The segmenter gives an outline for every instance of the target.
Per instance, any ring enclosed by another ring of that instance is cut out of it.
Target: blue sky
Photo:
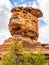
[[[37,5],[38,6],[39,6],[39,2],[38,4],[37,0],[10,0],[11,4],[12,2],[13,8],[15,6],[19,6],[25,4],[27,5],[25,6],[32,6],[33,2],[35,1]]]
[[[49,0],[2,0],[0,1],[0,43],[3,43],[5,39],[8,39],[11,35],[8,28],[9,19],[10,19],[11,13],[10,11],[13,7],[16,7],[16,6],[24,6],[25,7],[29,6],[34,8],[37,8],[40,9],[43,12],[43,17],[42,17],[38,19],[38,25],[39,25],[39,39],[38,39],[40,42],[42,42],[42,43],[49,43]],[[27,1],[29,2],[27,3]],[[27,5],[28,4],[28,5]]]

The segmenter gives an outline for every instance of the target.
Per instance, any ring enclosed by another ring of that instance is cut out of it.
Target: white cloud
[[[38,8],[36,2],[37,1],[33,1],[32,6],[34,8]]]
[[[49,29],[48,31],[49,25],[44,26],[39,28],[39,34],[40,32],[39,37],[39,41],[40,41],[44,43],[49,43]]]
[[[32,1],[28,2],[28,5],[29,7],[38,8],[36,2],[37,1],[30,2]],[[27,2],[26,2],[21,5],[22,6],[27,7]]]
[[[3,4],[4,5],[8,8],[11,9],[12,6],[9,0],[1,0],[0,3],[0,8]]]
[[[9,31],[8,30],[4,31],[6,30],[3,31],[3,29],[0,33],[1,33],[0,36],[0,44],[2,44],[3,43],[5,39],[9,38],[11,36]],[[7,31],[7,32],[6,33],[6,31]]]
[[[42,10],[43,14],[43,19],[47,25],[48,23],[49,25],[49,0],[42,0],[44,1],[40,0],[37,0],[39,4],[39,8]]]
[[[39,41],[46,43],[49,43],[49,0],[37,0],[37,1],[39,4],[39,10],[40,8],[43,13],[43,18],[42,16],[43,21],[47,24],[43,27],[40,27],[39,30]]]
[[[8,26],[10,15],[11,15],[10,10],[12,7],[12,6],[9,0],[1,0],[0,3],[0,42],[1,44],[4,40],[5,39],[9,37],[10,35],[9,31],[8,30]]]
[[[23,4],[19,6],[27,7],[27,5],[25,4]]]

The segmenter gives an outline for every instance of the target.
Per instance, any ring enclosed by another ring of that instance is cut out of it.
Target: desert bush
[[[2,65],[45,65],[45,55],[41,53],[43,52],[41,52],[40,51],[36,54],[34,54],[32,50],[25,52],[24,53],[24,49],[22,44],[19,40],[19,42],[13,41],[12,42],[10,45],[10,49],[9,53],[3,55],[2,60]]]

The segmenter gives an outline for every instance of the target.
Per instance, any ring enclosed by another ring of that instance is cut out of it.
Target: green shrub
[[[10,45],[10,49],[9,53],[3,55],[2,60],[2,65],[45,65],[45,55],[40,52],[37,53],[39,54],[34,54],[32,50],[28,51],[29,52],[24,52],[24,50],[23,46],[21,42],[12,41],[12,43]]]

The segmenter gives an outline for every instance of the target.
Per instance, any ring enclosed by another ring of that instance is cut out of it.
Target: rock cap
[[[43,14],[41,10],[36,8],[28,7],[14,7],[11,11],[12,13],[16,11],[19,12],[20,11],[24,11],[24,10],[30,13],[38,18],[43,16]]]

